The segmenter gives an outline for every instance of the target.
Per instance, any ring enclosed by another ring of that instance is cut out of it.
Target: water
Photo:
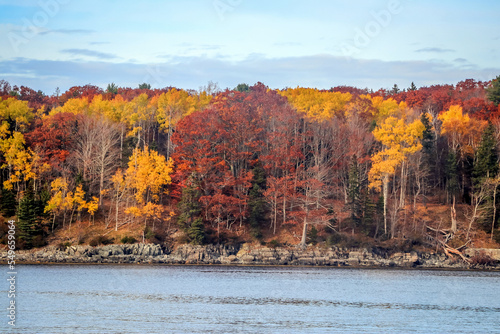
[[[106,265],[98,266],[72,265],[32,265],[17,267],[17,320],[15,329],[7,325],[7,310],[1,318],[0,332],[11,333],[500,333],[500,272],[341,269],[331,268],[181,266],[131,266]],[[6,310],[8,304],[6,280],[2,279],[0,295],[2,309]]]

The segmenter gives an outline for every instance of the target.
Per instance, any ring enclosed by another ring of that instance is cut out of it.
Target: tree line
[[[92,85],[73,87],[63,93],[49,96],[26,87],[11,87],[7,81],[0,81],[0,166],[2,215],[7,218],[17,216],[19,246],[27,248],[43,245],[47,236],[60,229],[70,229],[74,222],[83,220],[117,230],[128,224],[140,224],[146,231],[165,230],[174,225],[184,232],[186,243],[224,242],[227,235],[248,234],[257,241],[266,233],[276,234],[285,229],[302,229],[300,243],[305,244],[320,228],[335,234],[354,233],[377,239],[419,239],[431,229],[445,231],[448,239],[461,238],[467,242],[478,227],[488,233],[491,239],[498,238],[498,151],[500,132],[500,81],[499,77],[487,83],[470,79],[455,84],[417,88],[413,83],[409,88],[373,91],[345,86],[324,90],[302,87],[273,90],[261,83],[250,86],[246,84],[222,91],[212,83],[196,92],[169,87],[155,90],[145,83],[134,89],[108,85],[106,91]],[[420,213],[431,203],[450,206],[449,226],[438,226]],[[457,218],[456,208],[459,204],[467,207],[465,216]]]

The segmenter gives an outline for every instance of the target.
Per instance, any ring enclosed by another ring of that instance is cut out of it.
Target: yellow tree
[[[350,93],[323,91],[317,89],[297,87],[293,89],[292,88],[282,91],[278,91],[278,93],[286,97],[291,104],[300,112],[305,114],[310,118],[319,121],[323,121],[334,117],[344,115],[347,103],[350,101],[352,97]]]
[[[54,114],[67,112],[75,115],[84,114],[89,112],[89,103],[88,98],[84,97],[80,98],[73,98],[66,101],[63,106],[60,106],[51,110],[50,115],[54,115]]]
[[[441,129],[441,134],[447,137],[448,145],[454,156],[454,159],[449,159],[451,163],[459,164],[464,162],[465,158],[474,154],[480,142],[483,131],[487,127],[487,122],[475,119],[471,119],[468,114],[463,114],[462,106],[456,105],[452,105],[449,109],[437,117],[442,122]],[[456,196],[455,191],[450,191],[452,199],[451,210],[451,220],[452,222],[451,231],[455,233],[457,229],[456,212],[455,208]],[[479,202],[476,200],[481,196],[481,191],[472,195],[473,208],[478,208]],[[471,222],[475,219],[476,215],[474,214]],[[456,167],[452,169],[456,170]]]
[[[129,161],[125,175],[120,177],[120,172],[116,173],[113,181],[118,190],[124,191],[127,187],[134,199],[135,205],[126,208],[125,212],[136,217],[143,217],[146,224],[148,218],[159,219],[163,211],[163,207],[160,203],[160,196],[162,188],[171,183],[171,179],[170,175],[173,169],[173,159],[166,160],[165,157],[152,150],[146,146],[143,150],[139,149],[135,149]]]
[[[120,132],[120,162],[122,161],[122,157],[124,141],[125,133],[127,127],[127,123],[126,110],[127,101],[125,101],[121,95],[116,95],[113,100],[109,101],[105,108],[102,109],[102,112],[105,117],[118,125]]]
[[[94,215],[97,210],[98,210],[99,206],[99,198],[93,196],[91,201],[87,202],[86,204],[86,208],[91,217],[92,225],[94,222]]]
[[[373,132],[375,139],[381,142],[383,149],[372,157],[372,167],[369,173],[370,187],[379,189],[382,185],[384,204],[384,232],[387,233],[387,209],[388,187],[390,179],[395,173],[397,168],[401,165],[401,179],[400,208],[404,205],[405,183],[405,163],[409,155],[414,154],[422,148],[421,139],[425,127],[419,119],[408,124],[405,112],[403,111],[402,117],[398,118],[391,116],[387,117],[380,125],[375,128]],[[394,236],[395,221],[391,225],[391,236]]]
[[[405,117],[404,114],[407,110],[407,106],[405,102],[396,103],[398,102],[392,98],[384,99],[381,96],[371,97],[368,94],[366,97],[371,100],[372,104],[372,109],[371,107],[372,114],[377,123],[382,121],[391,116],[396,117]]]
[[[45,163],[42,164],[38,155],[29,148],[25,148],[25,140],[23,134],[19,132],[14,132],[12,136],[5,139],[0,139],[0,152],[3,154],[5,162],[1,167],[4,168],[8,168],[9,175],[7,180],[4,181],[3,186],[7,189],[11,189],[21,181],[26,181],[33,180],[33,186],[35,193],[37,189],[37,181],[40,177],[41,174],[50,169],[49,165]]]
[[[51,212],[53,215],[52,230],[54,229],[55,221],[57,214],[62,211],[64,212],[63,228],[65,224],[65,215],[66,217],[65,205],[68,188],[68,184],[66,179],[60,177],[51,182],[51,191],[52,195],[45,208],[44,209],[45,213]]]
[[[136,97],[125,105],[123,118],[129,126],[130,130],[127,136],[133,137],[137,137],[136,149],[141,145],[141,140],[146,145],[146,138],[149,132],[156,122],[157,105],[151,102],[147,94],[143,93]]]
[[[85,192],[81,184],[76,187],[76,188],[73,195],[74,211],[76,208],[78,216],[77,221],[81,221],[81,214],[82,210],[86,208],[87,204],[87,203],[84,198],[85,196]],[[70,228],[71,226],[71,219],[70,221]]]
[[[14,132],[18,131],[23,133],[33,118],[32,108],[28,107],[28,101],[22,101],[12,98],[2,99],[0,96],[0,121],[2,126],[9,125],[9,121],[12,125],[10,130]],[[4,131],[9,130],[8,126]]]
[[[456,105],[452,105],[449,109],[438,116],[438,119],[442,121],[441,134],[446,136],[450,148],[457,156],[457,160],[462,160],[467,155],[472,155],[480,142],[482,133],[488,122],[475,119],[471,119],[468,114],[463,114],[462,106]]]

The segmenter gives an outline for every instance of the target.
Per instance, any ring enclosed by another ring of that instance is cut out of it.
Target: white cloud
[[[500,73],[500,68],[479,69],[458,67],[450,63],[434,61],[398,61],[360,60],[324,55],[301,57],[268,58],[258,55],[239,61],[230,61],[205,57],[185,57],[173,56],[167,61],[154,64],[141,64],[133,62],[114,63],[102,61],[85,62],[36,60],[24,58],[0,61],[0,77],[14,84],[23,84],[51,95],[57,86],[63,91],[75,85],[93,84],[105,88],[108,83],[113,82],[122,87],[136,87],[139,83],[146,82],[157,88],[169,86],[194,89],[211,80],[219,83],[220,87],[234,88],[238,83],[244,82],[250,84],[260,81],[272,88],[281,88],[298,86],[324,88],[328,88],[340,85],[349,85],[361,88],[367,87],[376,90],[380,88],[390,88],[395,83],[402,87],[409,86],[412,81],[418,86],[425,86],[448,83],[453,84],[468,78],[472,78],[483,81],[490,80]]]

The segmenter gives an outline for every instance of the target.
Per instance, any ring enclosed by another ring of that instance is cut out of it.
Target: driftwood
[[[459,256],[460,256],[461,259],[468,264],[470,264],[470,260],[463,255],[458,249],[454,248],[451,247],[444,243],[445,242],[440,241],[440,242],[442,245],[445,253],[448,257],[452,257],[453,256],[450,254],[455,254]]]
[[[433,237],[429,235],[429,237],[439,244],[443,249],[444,253],[449,257],[452,257],[452,254],[458,255],[465,263],[470,264],[470,260],[462,254],[463,253],[459,250],[465,248],[470,241],[470,239],[463,245],[457,248],[452,247],[447,244],[449,240],[451,240],[454,234],[452,230],[446,229],[436,229],[426,225],[426,228],[434,232],[439,233],[443,235],[443,240]]]

